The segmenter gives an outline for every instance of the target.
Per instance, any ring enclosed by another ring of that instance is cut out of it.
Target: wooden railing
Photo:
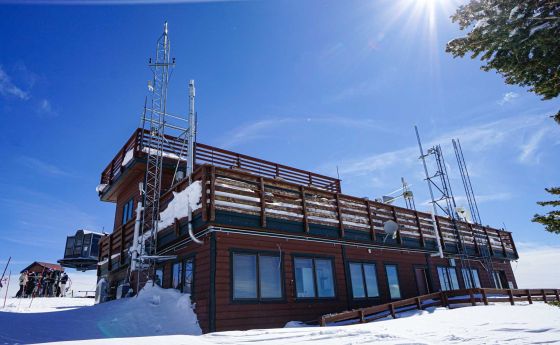
[[[531,304],[535,301],[542,301],[546,303],[553,300],[560,301],[559,289],[504,289],[475,288],[471,289],[467,289],[438,292],[375,306],[337,313],[324,315],[320,318],[319,323],[322,327],[331,324],[345,324],[366,323],[390,316],[395,319],[398,313],[413,310],[422,310],[431,307],[450,307],[454,305],[465,304],[469,304],[475,306],[479,303],[486,305],[490,303],[498,303],[505,302],[513,305],[517,302],[527,302]]]
[[[283,180],[300,185],[322,189],[333,192],[341,192],[340,180],[323,175],[256,158],[196,142],[195,147],[195,162],[197,166],[208,164],[219,167],[242,170],[260,176]],[[126,154],[131,150],[134,157],[143,157],[150,147],[147,132],[141,129],[137,129],[101,174],[101,184],[111,184],[124,170],[123,164]],[[167,140],[164,145],[164,158],[173,159],[184,159],[186,153],[182,151],[184,140],[175,137],[167,136]]]

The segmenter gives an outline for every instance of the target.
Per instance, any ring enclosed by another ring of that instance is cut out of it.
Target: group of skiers
[[[66,286],[69,280],[68,276],[65,272],[51,269],[46,269],[41,272],[33,272],[23,271],[19,278],[19,289],[16,295],[17,298],[36,297],[65,297],[66,291]]]

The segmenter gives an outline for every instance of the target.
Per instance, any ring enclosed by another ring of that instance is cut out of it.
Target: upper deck
[[[316,188],[334,192],[341,192],[340,180],[338,179],[276,163],[199,143],[195,143],[195,168],[204,164],[208,164],[218,167],[241,170],[259,176],[287,181],[303,186]],[[148,138],[145,130],[138,128],[131,136],[104,170],[101,175],[100,183],[103,187],[99,193],[102,200],[109,201],[114,201],[111,197],[110,192],[113,186],[118,183],[121,177],[130,165],[139,161],[145,161],[146,153],[150,150]],[[167,140],[164,146],[164,163],[173,168],[179,158],[183,161],[185,154],[181,150],[184,141],[175,137],[167,136]]]
[[[511,233],[500,229],[457,221],[437,216],[435,230],[430,214],[347,195],[341,193],[339,180],[201,144],[196,144],[196,168],[192,179],[202,183],[201,207],[193,212],[193,222],[195,234],[211,227],[245,231],[267,236],[302,237],[369,247],[433,253],[438,252],[437,235],[446,255],[457,254],[462,247],[467,255],[475,259],[487,254],[497,259],[516,260],[518,255]],[[102,199],[134,162],[143,161],[146,143],[142,136],[142,132],[138,129],[103,173],[101,181],[109,186],[101,194]],[[134,220],[128,220],[102,241],[100,258],[108,259],[110,267],[115,267],[126,262],[126,251],[132,241]],[[171,225],[161,229],[158,234],[158,249],[164,250],[177,245],[187,238],[186,218],[179,218]],[[163,211],[173,198],[173,192],[183,191],[187,186],[187,179],[173,185],[162,195],[160,204]],[[390,219],[401,225],[396,238],[386,238],[382,225]],[[170,148],[165,154],[168,160],[179,158]]]

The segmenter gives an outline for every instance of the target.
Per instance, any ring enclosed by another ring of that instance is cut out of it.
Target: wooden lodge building
[[[463,222],[456,223],[460,237],[449,218],[436,217],[437,235],[434,230],[430,214],[342,194],[340,180],[197,143],[195,147],[195,169],[192,180],[201,185],[200,207],[194,210],[192,221],[195,237],[204,244],[194,243],[188,233],[188,218],[180,218],[157,233],[157,255],[177,256],[175,260],[162,263],[154,273],[164,288],[175,288],[192,295],[201,329],[206,332],[255,328],[280,327],[290,320],[317,320],[320,315],[412,297],[430,292],[471,287],[517,287],[510,261],[519,258],[510,232]],[[113,232],[100,240],[98,276],[106,278],[112,292],[129,276],[130,256],[128,252],[132,242],[135,219],[134,209],[140,196],[139,183],[143,181],[146,167],[147,140],[142,129],[137,129],[101,174],[100,200],[117,204]],[[163,211],[175,194],[187,188],[188,179],[172,184],[175,156],[168,154],[164,160],[164,178],[160,205]],[[390,219],[400,225],[395,238],[386,238],[382,225]],[[492,257],[493,277],[485,270],[482,257],[486,252]],[[458,248],[465,248],[469,260],[458,260]],[[437,234],[445,254],[445,259],[438,257]],[[180,143],[169,137],[167,150]]]

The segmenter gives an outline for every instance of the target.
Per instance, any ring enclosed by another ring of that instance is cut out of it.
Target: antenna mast
[[[474,192],[461,146],[459,139],[452,139],[452,143],[454,148],[455,153],[468,204],[472,219],[474,223],[482,226],[482,223]],[[473,232],[473,240],[477,242],[477,247],[482,249],[480,251],[482,255],[485,268],[488,274],[489,280],[495,287],[493,275],[494,270],[489,248],[486,245],[484,239],[479,236],[478,234]]]

